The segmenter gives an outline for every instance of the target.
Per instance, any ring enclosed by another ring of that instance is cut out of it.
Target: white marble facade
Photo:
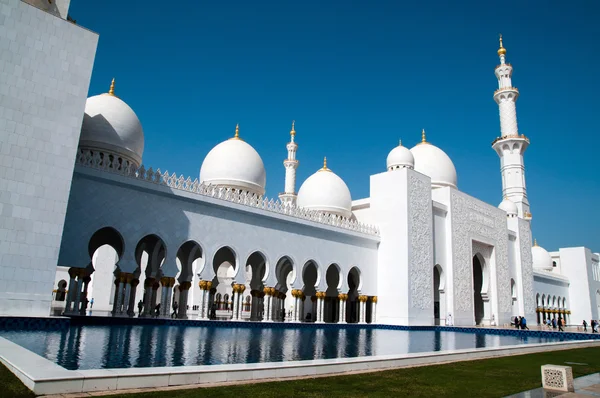
[[[54,278],[83,115],[98,39],[98,35],[44,10],[18,0],[0,0],[0,314],[47,315],[50,307],[52,286]],[[55,6],[66,16],[69,2],[61,0]]]
[[[353,200],[347,185],[326,163],[296,190],[296,172],[301,156],[294,123],[286,147],[285,179],[277,183],[284,191],[277,200],[264,197],[267,178],[262,159],[236,126],[234,135],[211,150],[200,168],[199,179],[142,166],[145,142],[142,125],[113,80],[108,92],[85,99],[98,36],[62,19],[68,14],[68,1],[58,2],[55,15],[16,0],[0,0],[3,33],[0,37],[2,56],[4,81],[16,82],[0,87],[0,131],[3,135],[0,207],[1,216],[0,313],[11,314],[65,314],[159,317],[175,316],[179,318],[344,323],[380,323],[404,325],[504,325],[517,315],[533,320],[548,309],[567,317],[572,304],[582,309],[577,317],[597,318],[600,301],[600,272],[597,255],[584,248],[562,249],[552,255],[532,243],[530,207],[525,186],[524,154],[530,139],[518,133],[516,115],[517,88],[512,87],[512,66],[505,63],[506,49],[500,44],[500,64],[495,70],[499,88],[493,96],[499,106],[501,135],[492,145],[500,159],[503,202],[497,207],[460,192],[457,172],[449,156],[422,136],[422,142],[410,149],[400,145],[392,149],[381,172],[371,177],[369,198]],[[20,56],[29,52],[48,58],[44,68],[36,67]],[[23,104],[30,104],[36,115],[27,115]],[[48,32],[41,38],[37,32],[43,28]],[[38,269],[32,282],[30,268]],[[52,190],[43,184],[53,180]]]

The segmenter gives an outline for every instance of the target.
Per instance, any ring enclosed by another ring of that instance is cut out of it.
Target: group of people
[[[598,330],[599,322],[596,320],[591,319],[590,325],[592,329],[592,333],[598,333]],[[587,332],[587,324],[586,320],[583,320],[583,323],[584,331]]]
[[[513,324],[517,329],[528,330],[530,329],[528,328],[526,318],[521,316],[517,316],[514,318],[514,322]]]
[[[545,323],[548,328],[556,330],[558,328],[559,331],[564,331],[564,328],[566,325],[565,319],[561,317],[557,318],[555,318],[549,319],[551,318],[546,319]]]

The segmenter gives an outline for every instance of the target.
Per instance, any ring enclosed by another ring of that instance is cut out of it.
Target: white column
[[[239,285],[234,285],[232,293],[232,312],[233,310],[232,320],[239,320],[239,316],[238,312],[239,306],[238,307],[239,297]]]
[[[376,318],[377,310],[376,312],[377,304],[377,296],[376,296],[372,298],[372,322],[370,322],[374,324],[377,323],[377,316]]]
[[[359,297],[359,319],[359,323],[364,324],[365,322],[366,305],[366,301],[360,300],[361,297]]]
[[[317,306],[316,323],[323,323],[322,317],[323,305],[322,292],[318,292],[316,293],[317,301]]]
[[[125,282],[125,293],[123,299],[123,305],[121,308],[121,314],[126,313],[128,309],[129,299],[130,299],[131,285],[131,280],[128,276],[128,278]]]
[[[344,321],[344,302],[343,298],[339,298],[339,315],[337,323],[343,323]]]
[[[117,286],[118,290],[117,291],[115,306],[115,315],[119,315],[122,313],[123,295],[123,285],[125,282],[124,278],[121,275],[119,278],[119,283]]]
[[[67,313],[71,311],[71,307],[76,293],[76,280],[72,273],[70,273],[70,279],[68,287],[68,291],[66,301],[65,312]]]
[[[80,274],[77,278],[76,285],[76,289],[74,301],[73,306],[73,313],[78,313],[79,311],[80,302],[81,298],[81,293],[83,282]]]
[[[198,319],[206,319],[206,294],[205,285],[204,288],[201,284],[201,291],[200,310],[198,315]]]
[[[265,301],[264,306],[264,313],[263,320],[266,321],[271,321],[271,310],[270,312],[271,306],[271,297],[270,292],[265,294],[264,301]]]
[[[297,293],[295,293],[294,296],[294,307],[293,318],[293,322],[297,322],[298,320],[299,306],[300,300]]]

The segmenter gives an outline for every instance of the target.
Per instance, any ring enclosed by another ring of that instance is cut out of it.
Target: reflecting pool
[[[73,326],[63,331],[0,331],[0,335],[68,369],[88,369],[229,364],[301,360],[442,351],[458,349],[493,347],[521,344],[557,342],[565,338],[527,337],[478,333],[427,331],[407,331],[367,328],[243,328],[136,325],[112,326]]]

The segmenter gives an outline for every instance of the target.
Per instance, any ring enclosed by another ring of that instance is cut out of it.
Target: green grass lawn
[[[450,364],[402,369],[371,373],[289,381],[262,383],[225,387],[203,388],[134,394],[111,395],[111,397],[136,398],[165,397],[174,398],[247,396],[248,397],[365,397],[393,397],[400,396],[423,397],[439,396],[474,397],[500,397],[541,386],[540,366],[544,364],[554,364],[563,365],[567,362],[584,363],[588,365],[572,365],[575,377],[600,371],[600,347],[560,351],[464,362]],[[0,396],[21,398],[34,396],[3,365],[0,369]]]

